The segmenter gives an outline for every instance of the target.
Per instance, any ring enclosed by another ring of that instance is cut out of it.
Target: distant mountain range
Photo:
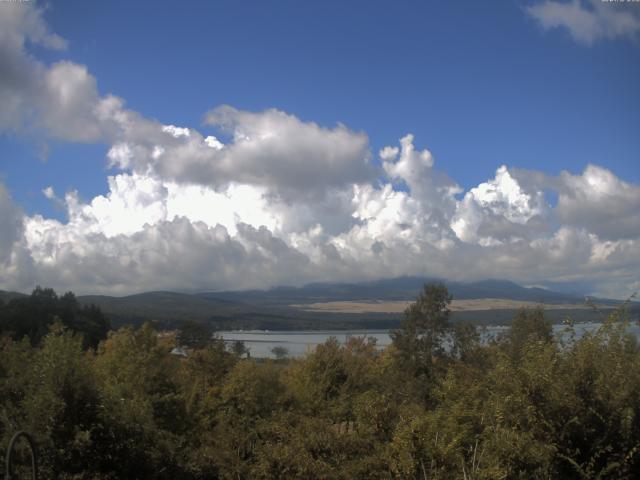
[[[441,280],[424,277],[399,277],[397,278],[358,283],[317,283],[299,287],[279,287],[267,290],[258,290],[200,293],[195,295],[211,299],[273,304],[293,304],[336,301],[367,300],[390,301],[415,299],[424,284]],[[540,288],[526,288],[507,280],[485,280],[474,282],[443,282],[455,299],[471,299],[494,298],[545,303],[563,303],[572,304],[585,302],[584,296],[571,295]]]
[[[439,280],[425,277],[400,277],[396,278],[357,283],[318,283],[297,287],[279,287],[266,290],[258,290],[197,293],[193,294],[159,291],[119,297],[99,295],[88,295],[78,296],[80,303],[97,305],[112,318],[114,325],[155,321],[168,328],[175,326],[187,319],[212,323],[218,328],[264,328],[273,330],[282,329],[325,328],[390,328],[397,325],[402,314],[375,313],[371,314],[316,312],[306,311],[291,305],[343,301],[413,301],[426,283]],[[540,288],[527,288],[510,281],[500,280],[484,280],[475,282],[444,282],[455,300],[483,299],[487,298],[513,300],[547,304],[582,305],[586,297],[557,292]],[[454,318],[475,321],[482,323],[504,323],[509,321],[515,311],[504,310],[477,312],[456,312]],[[568,314],[585,319],[585,309],[579,311],[565,310],[550,314],[556,322]],[[6,301],[24,294],[0,291],[0,299]],[[598,299],[600,305],[612,306],[621,302]]]

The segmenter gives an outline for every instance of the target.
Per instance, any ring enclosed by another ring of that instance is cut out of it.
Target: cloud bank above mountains
[[[161,123],[126,108],[124,99],[99,93],[96,80],[84,66],[66,60],[47,66],[30,53],[30,44],[63,50],[65,41],[49,31],[39,10],[26,4],[10,4],[0,10],[0,103],[0,130],[67,142],[108,143],[105,161],[118,172],[108,177],[108,193],[83,202],[76,192],[56,192],[48,186],[42,194],[65,208],[69,221],[25,215],[0,182],[0,289],[28,290],[37,284],[84,293],[122,294],[157,289],[202,290],[259,288],[322,281],[352,281],[404,275],[427,275],[459,280],[506,278],[526,284],[579,284],[589,293],[623,297],[640,288],[640,186],[626,182],[602,166],[588,165],[582,173],[553,176],[499,165],[494,177],[465,192],[443,169],[428,150],[418,148],[411,133],[374,154],[367,135],[340,124],[327,128],[275,109],[252,113],[224,105],[205,113],[205,126],[214,128],[220,139],[192,128]]]

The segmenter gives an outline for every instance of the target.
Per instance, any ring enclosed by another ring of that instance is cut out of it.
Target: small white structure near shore
[[[175,347],[171,350],[170,354],[183,357],[187,357],[188,355],[186,349],[183,347]]]

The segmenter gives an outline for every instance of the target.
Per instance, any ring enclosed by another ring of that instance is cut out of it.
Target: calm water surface
[[[275,358],[271,350],[275,347],[284,347],[287,351],[289,357],[300,357],[313,351],[317,345],[324,343],[331,337],[335,337],[340,343],[344,343],[351,337],[370,337],[375,338],[378,346],[382,349],[391,343],[390,330],[334,330],[312,331],[262,331],[252,330],[250,331],[225,331],[217,333],[227,342],[242,340],[249,349],[251,356],[259,358]],[[592,322],[575,324],[574,329],[578,338],[586,331],[592,331],[599,327],[602,323]],[[483,336],[489,338],[505,331],[509,327],[499,326],[490,326],[485,329]],[[640,327],[635,324],[629,325],[629,331],[635,334],[640,340]],[[566,327],[562,325],[553,325],[554,332],[560,332]]]

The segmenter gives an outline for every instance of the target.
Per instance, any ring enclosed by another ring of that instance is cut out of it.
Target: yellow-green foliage
[[[4,337],[0,341],[0,447],[5,447],[12,432],[23,428],[33,433],[38,441],[45,478],[290,479],[461,479],[638,478],[640,470],[640,350],[634,338],[626,335],[624,313],[617,312],[596,331],[577,339],[569,325],[562,338],[554,338],[540,310],[520,311],[510,332],[493,342],[482,344],[471,327],[451,329],[446,322],[447,295],[438,295],[439,303],[412,310],[400,341],[381,352],[369,340],[354,338],[342,346],[333,338],[302,359],[260,361],[238,358],[217,339],[184,357],[174,356],[149,324],[137,329],[127,327],[111,333],[96,351],[83,351],[82,339],[56,323],[38,346]],[[448,337],[452,346],[447,352],[436,347],[432,339]],[[429,336],[428,341],[409,337],[413,334]]]

